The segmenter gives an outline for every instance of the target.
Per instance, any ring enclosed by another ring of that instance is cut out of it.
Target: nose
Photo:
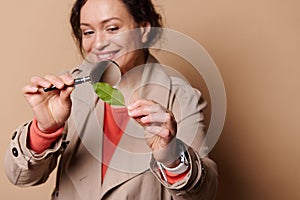
[[[105,36],[106,35],[100,32],[99,32],[96,34],[96,38],[94,44],[94,48],[98,50],[102,50],[109,45],[109,39]]]

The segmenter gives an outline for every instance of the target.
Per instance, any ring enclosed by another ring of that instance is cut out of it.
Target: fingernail
[[[74,80],[71,76],[67,76],[67,80],[68,82],[72,82]]]
[[[58,83],[58,88],[60,88],[64,87],[64,84],[62,83]]]
[[[38,92],[38,87],[35,87],[33,86],[29,89],[36,92],[37,90]]]
[[[148,121],[148,116],[144,116],[146,117],[142,117],[141,120],[144,124],[145,123]]]
[[[128,109],[128,115],[130,116],[134,115],[134,111],[129,111]]]

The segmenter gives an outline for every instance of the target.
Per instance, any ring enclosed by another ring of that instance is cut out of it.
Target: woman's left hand
[[[177,123],[172,112],[168,110],[158,103],[154,101],[150,100],[138,100],[127,107],[129,116],[133,118],[140,124],[145,128],[146,136],[146,142],[151,149],[153,153],[154,158],[158,161],[170,166],[176,165],[178,156],[179,155],[176,144]]]

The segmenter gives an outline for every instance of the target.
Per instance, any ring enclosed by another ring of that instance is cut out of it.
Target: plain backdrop
[[[211,157],[217,162],[219,169],[219,181],[218,200],[264,200],[268,199],[277,200],[285,199],[294,200],[300,199],[300,144],[300,122],[300,78],[300,54],[300,0],[226,0],[189,0],[185,1],[173,0],[156,0],[160,10],[166,18],[165,23],[167,27],[181,32],[194,39],[206,49],[217,65],[223,78],[227,95],[227,115],[225,125],[219,141],[211,153]],[[31,119],[33,114],[21,94],[21,88],[30,81],[31,76],[36,75],[42,76],[48,73],[58,74],[79,64],[81,60],[71,37],[70,28],[68,21],[72,0],[28,0],[26,1],[5,1],[0,8],[1,79],[0,77],[1,92],[0,161],[3,162],[5,152],[9,144],[12,134],[18,125]],[[49,199],[54,185],[55,178],[53,174],[45,185],[28,188],[18,188],[9,183],[4,173],[3,163],[0,169],[0,199]],[[203,95],[209,100],[209,95],[204,84],[198,83],[192,73],[186,72],[191,80],[192,85],[203,90]],[[183,62],[165,56],[161,59],[168,64],[183,68]],[[209,116],[209,108],[206,115]]]

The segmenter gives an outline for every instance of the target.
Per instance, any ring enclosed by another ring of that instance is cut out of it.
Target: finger
[[[128,112],[129,116],[134,117],[139,117],[147,115],[154,113],[165,113],[165,109],[164,109],[158,104],[154,104],[150,103],[152,104],[144,104],[141,106],[131,110],[128,110]]]
[[[165,128],[167,127],[161,126],[153,126],[153,125],[145,127],[145,129],[148,134],[149,137],[149,134],[160,136],[160,137],[165,138],[170,136],[170,132],[169,129]]]
[[[129,116],[134,118],[144,116],[150,114],[151,110],[151,107],[149,106],[145,107],[140,107],[132,110],[128,110],[128,114]]]
[[[70,74],[66,73],[59,76],[59,77],[64,83],[66,85],[70,86],[74,84],[74,79]]]
[[[30,85],[27,85],[22,88],[22,93],[25,94],[33,94],[38,92],[38,87]]]
[[[44,78],[36,76],[33,76],[31,79],[31,83],[33,86],[40,87],[45,87],[47,88],[51,86],[52,85],[51,82],[50,82]]]
[[[61,89],[60,97],[62,104],[64,104],[68,106],[72,105],[71,104],[71,100],[70,96],[72,92],[74,89],[74,87],[67,87],[66,89],[62,90]]]
[[[128,110],[133,110],[138,108],[139,107],[146,106],[146,105],[150,106],[154,104],[154,102],[150,100],[149,100],[142,99],[138,100],[128,106],[127,107]]]
[[[65,85],[64,81],[57,76],[53,75],[46,75],[45,78],[47,80],[53,85],[57,88],[59,89],[63,89],[65,86]]]
[[[168,121],[172,120],[172,116],[168,113],[150,113],[150,114],[141,118],[141,122],[146,123],[152,123],[156,122],[165,123],[170,122]]]

